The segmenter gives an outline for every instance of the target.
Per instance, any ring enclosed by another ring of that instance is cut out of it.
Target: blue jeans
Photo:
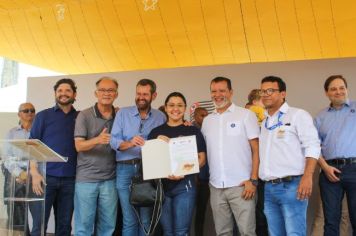
[[[164,236],[184,236],[189,235],[190,228],[192,220],[192,217],[195,205],[196,195],[196,188],[195,183],[189,180],[184,179],[172,189],[165,191],[165,199],[163,205],[161,219],[160,221],[164,232]]]
[[[352,227],[353,231],[353,235],[356,235],[356,164],[351,164],[347,165],[331,165],[337,168],[342,172],[339,177],[341,181],[333,183],[329,181],[323,172],[320,173],[319,181],[321,198],[324,212],[324,217],[325,221],[324,228],[324,236],[335,235],[340,235],[339,228],[341,217],[342,203],[345,193],[347,198],[350,220]]]
[[[74,210],[75,228],[75,236],[86,236],[91,235],[94,231],[94,225],[96,219],[96,230],[95,235],[106,236],[111,236],[115,230],[117,211],[117,200],[118,200],[116,188],[116,181],[114,179],[104,181],[91,183],[85,182],[77,182],[75,185]]]
[[[137,173],[139,169],[139,165],[124,164],[118,163],[116,171],[116,182],[118,193],[123,215],[123,223],[122,236],[130,236],[145,235],[139,223],[136,215],[129,201],[130,191],[129,187],[130,187],[132,177]],[[146,229],[149,228],[152,210],[151,208],[143,207],[139,209],[140,213],[140,218]]]
[[[264,212],[267,218],[269,234],[271,236],[297,236],[295,235],[306,236],[306,217],[308,201],[306,200],[297,200],[297,191],[300,180],[301,177],[297,177],[292,180],[293,181],[274,184],[266,182],[265,185],[265,193]]]
[[[72,217],[74,205],[74,197],[75,177],[56,177],[46,175],[46,187],[45,210],[45,232],[46,232],[52,206],[53,206],[55,219],[55,236],[70,236],[72,227],[71,226]]]

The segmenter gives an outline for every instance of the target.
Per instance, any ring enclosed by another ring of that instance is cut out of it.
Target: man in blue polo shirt
[[[354,131],[356,126],[356,101],[351,102],[348,100],[347,81],[342,75],[333,75],[328,78],[324,84],[325,93],[331,102],[330,106],[321,111],[314,120],[318,131],[321,142],[322,158],[319,159],[319,164],[322,169],[319,180],[321,197],[324,213],[325,222],[324,227],[324,235],[339,235],[339,230],[341,215],[342,201],[346,192],[350,220],[354,236],[356,233],[356,132]]]
[[[115,118],[111,134],[110,146],[116,151],[117,170],[116,168],[116,183],[123,214],[123,225],[122,236],[132,236],[143,235],[143,231],[141,230],[135,214],[129,201],[129,197],[130,193],[129,186],[131,183],[131,178],[137,173],[141,158],[141,147],[144,143],[148,135],[152,129],[164,123],[166,119],[164,114],[158,110],[151,108],[151,102],[157,97],[156,89],[156,85],[152,80],[146,79],[142,79],[137,83],[135,100],[136,106],[127,107],[120,109]],[[141,208],[141,217],[143,224],[147,227],[150,222],[150,211],[145,208]]]
[[[47,163],[46,174],[45,218],[45,232],[46,230],[52,206],[54,207],[55,221],[55,235],[62,236],[71,235],[71,224],[73,209],[76,164],[77,154],[74,143],[74,134],[75,120],[77,116],[77,112],[72,105],[74,103],[76,95],[76,86],[74,81],[67,78],[58,80],[54,87],[56,106],[46,109],[38,113],[35,118],[30,134],[30,138],[40,140],[62,156],[68,158],[67,163]],[[44,181],[41,175],[39,174],[35,165],[31,165],[31,174],[33,181],[33,189],[36,194],[42,194]]]

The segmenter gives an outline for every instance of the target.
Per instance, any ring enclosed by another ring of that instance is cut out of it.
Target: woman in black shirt
[[[189,234],[193,211],[195,206],[196,192],[196,174],[181,176],[174,176],[172,175],[163,180],[163,184],[165,193],[165,200],[163,206],[161,218],[161,223],[165,236],[189,235]],[[165,108],[168,118],[167,123],[164,124],[152,130],[147,139],[152,139],[159,138],[167,141],[169,138],[173,138],[181,136],[185,136],[196,135],[196,140],[198,153],[199,165],[201,167],[205,164],[206,152],[206,147],[204,138],[199,129],[193,126],[188,126],[184,125],[184,114],[186,110],[186,99],[180,92],[174,92],[169,94],[165,101]]]

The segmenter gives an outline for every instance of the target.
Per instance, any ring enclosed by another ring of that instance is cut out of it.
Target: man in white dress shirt
[[[210,183],[211,203],[216,231],[217,235],[233,235],[233,221],[235,217],[241,235],[255,235],[255,201],[256,187],[258,183],[258,167],[259,163],[258,150],[258,144],[259,128],[257,119],[254,113],[244,108],[239,107],[231,102],[233,92],[230,79],[222,77],[217,77],[211,81],[210,87],[211,97],[216,109],[204,119],[202,127],[202,132],[205,137],[207,145],[207,153],[210,170]]]
[[[308,199],[310,197],[312,189],[312,178],[315,167],[320,154],[320,144],[316,128],[314,127],[313,120],[309,113],[301,109],[290,107],[285,100],[286,98],[286,86],[284,82],[281,78],[273,76],[269,76],[262,79],[261,86],[261,91],[262,101],[267,111],[266,117],[261,126],[261,133],[259,141],[260,160],[259,177],[265,181],[265,192],[264,211],[268,222],[269,234],[272,236],[279,235],[306,235],[306,218]]]

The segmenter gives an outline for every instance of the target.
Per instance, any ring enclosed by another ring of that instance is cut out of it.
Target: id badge
[[[277,130],[277,135],[275,136],[279,139],[284,139],[285,138],[285,134],[286,132],[284,128],[280,128]]]

